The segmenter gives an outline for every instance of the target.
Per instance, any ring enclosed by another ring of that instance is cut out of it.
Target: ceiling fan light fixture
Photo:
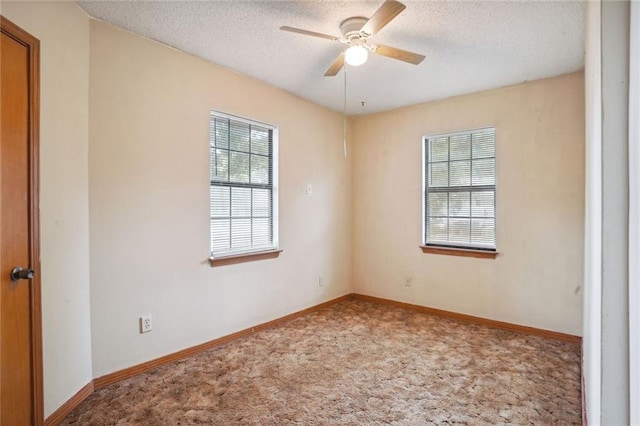
[[[346,50],[345,55],[345,62],[352,66],[359,66],[363,64],[367,61],[368,57],[368,51],[365,47],[358,45],[354,45],[356,46],[351,46]]]

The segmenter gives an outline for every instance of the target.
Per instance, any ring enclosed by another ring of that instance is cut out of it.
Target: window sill
[[[498,252],[494,251],[471,249],[452,248],[440,246],[427,246],[421,245],[420,247],[423,253],[446,255],[465,257],[485,258],[494,259],[498,256]]]
[[[247,262],[262,260],[267,259],[277,258],[283,250],[279,249],[273,249],[273,250],[245,253],[214,257],[210,257],[209,259],[211,267],[215,267]]]

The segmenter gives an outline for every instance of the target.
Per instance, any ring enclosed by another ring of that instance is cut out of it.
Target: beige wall
[[[579,335],[581,331],[581,300],[584,211],[584,92],[582,72],[358,118],[354,121],[353,220],[354,287],[357,292],[504,321]],[[497,248],[500,254],[495,260],[456,257],[422,253],[418,247],[421,243],[422,219],[421,193],[422,189],[421,138],[425,135],[477,128],[495,125],[497,142]],[[412,287],[404,287],[404,276],[413,276]]]
[[[292,96],[267,85],[103,23],[91,21],[90,142],[91,301],[94,377],[152,359],[314,305],[349,292],[351,283],[351,159],[343,158],[343,116]],[[278,259],[213,268],[209,267],[209,158],[208,151],[209,113],[212,109],[272,124],[280,129],[280,246],[284,251]],[[153,315],[153,332],[140,335],[137,319],[147,312]],[[306,183],[313,183],[313,197],[305,196]],[[318,275],[324,276],[325,287],[318,287]]]
[[[89,280],[88,145],[89,47],[89,19],[81,9],[71,2],[6,2],[2,3],[2,14],[40,40],[41,49],[40,196],[44,384],[45,417],[50,414],[92,379]]]

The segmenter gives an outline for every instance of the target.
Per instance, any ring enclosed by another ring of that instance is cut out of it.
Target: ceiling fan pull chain
[[[347,134],[347,70],[345,65],[344,70],[344,96],[343,119],[343,143],[344,157],[347,158],[347,140],[346,142]]]

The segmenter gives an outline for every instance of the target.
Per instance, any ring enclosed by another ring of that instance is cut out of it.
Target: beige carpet
[[[580,349],[578,345],[514,333],[367,302],[349,300],[277,327],[260,332],[190,358],[118,383],[96,392],[70,414],[63,424],[102,425],[125,424],[163,425],[209,424],[214,425],[411,425],[444,424],[493,425],[502,424],[535,425],[558,425],[581,424]]]

